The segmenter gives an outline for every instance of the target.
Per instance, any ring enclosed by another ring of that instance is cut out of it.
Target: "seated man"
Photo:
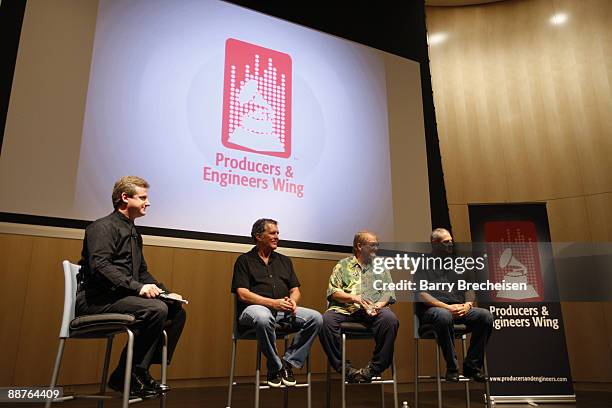
[[[341,359],[341,341],[340,324],[344,322],[360,322],[371,328],[374,332],[376,345],[371,360],[365,368],[357,370],[346,361],[347,382],[370,382],[392,364],[394,344],[399,327],[399,321],[388,305],[395,302],[394,292],[390,291],[378,291],[374,289],[373,281],[379,279],[387,283],[391,282],[390,272],[385,270],[382,274],[374,274],[372,263],[379,245],[376,235],[367,231],[361,231],[355,235],[353,245],[354,255],[340,260],[334,268],[330,278],[327,293],[329,307],[323,317],[323,325],[320,335],[320,339],[332,367],[338,372],[342,372]]]
[[[115,183],[112,195],[114,209],[113,213],[94,222],[86,228],[80,264],[81,270],[77,277],[79,284],[75,305],[75,315],[107,313],[133,314],[136,319],[132,327],[135,331],[130,393],[137,396],[146,396],[167,391],[168,387],[157,383],[148,372],[151,363],[161,363],[161,353],[164,326],[168,337],[168,363],[171,358],[186,321],[186,315],[179,302],[159,300],[158,295],[169,290],[149,273],[142,251],[142,239],[134,224],[135,219],[145,215],[148,205],[148,183],[139,177],[127,176],[121,178]],[[118,366],[109,378],[109,388],[122,392],[127,351],[124,347]],[[181,299],[181,295],[170,293],[171,298]]]
[[[475,307],[473,301],[466,301],[465,292],[460,292],[456,290],[451,291],[445,290],[434,290],[419,292],[418,297],[419,302],[415,304],[415,310],[421,324],[427,323],[432,324],[437,334],[438,341],[447,365],[446,381],[459,381],[458,362],[454,344],[454,324],[465,324],[471,333],[470,345],[463,364],[463,375],[478,382],[486,382],[487,378],[481,370],[483,365],[485,348],[492,330],[493,319],[491,313],[486,309]],[[453,240],[448,230],[441,228],[437,228],[431,233],[432,256],[445,258],[451,256],[453,252]],[[457,281],[458,275],[452,270],[427,270],[419,269],[414,277],[418,280],[425,280],[437,283],[452,283]]]
[[[271,219],[259,219],[253,225],[251,235],[256,245],[250,251],[239,256],[235,263],[234,268],[231,291],[238,296],[238,322],[241,327],[254,328],[261,349],[267,360],[267,384],[272,387],[292,386],[296,384],[292,369],[302,367],[309,353],[311,346],[319,331],[322,321],[320,312],[297,306],[301,295],[299,288],[300,284],[296,275],[290,258],[276,252],[279,239],[279,229],[276,221]],[[299,330],[281,360],[276,349],[275,323],[281,323]]]

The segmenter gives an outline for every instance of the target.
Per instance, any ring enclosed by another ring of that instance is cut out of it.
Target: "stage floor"
[[[168,394],[166,408],[189,408],[226,407],[227,387],[202,387],[200,388],[180,388],[174,389]],[[373,385],[351,385],[347,390],[347,408],[363,408],[380,407],[380,387]],[[545,408],[612,408],[612,392],[598,391],[577,391],[577,404],[540,404]],[[234,389],[232,408],[252,408],[254,392],[251,386],[241,386]],[[283,394],[281,390],[262,390],[260,408],[275,408],[282,407]],[[456,390],[444,390],[443,394],[444,408],[465,408],[464,392]],[[306,391],[302,389],[292,389],[289,394],[289,408],[306,408]],[[325,383],[318,382],[313,384],[313,397],[312,408],[321,408],[325,407]],[[431,391],[420,392],[419,408],[437,408],[436,393]],[[52,405],[63,408],[95,408],[98,402],[90,400],[76,400]],[[473,408],[484,407],[483,398],[483,389],[480,385],[473,388],[471,402]],[[334,382],[332,390],[332,407],[340,407],[340,390],[338,382]],[[407,401],[409,406],[413,408],[414,398],[412,392],[399,392],[399,408],[403,401]],[[142,408],[148,408],[159,407],[159,400],[149,400],[130,406]],[[393,407],[393,397],[390,386],[386,386],[385,398],[387,407]],[[110,400],[103,405],[108,408],[120,407],[120,400]],[[32,404],[20,403],[13,405],[17,408],[23,408],[31,406],[43,406],[39,404]],[[503,405],[510,408],[532,408],[527,404]],[[8,408],[11,404],[0,404],[0,408]]]

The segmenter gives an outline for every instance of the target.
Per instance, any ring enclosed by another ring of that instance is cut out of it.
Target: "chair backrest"
[[[77,280],[76,276],[80,270],[80,266],[73,264],[66,260],[62,262],[64,277],[64,304],[61,328],[60,329],[60,338],[68,338],[70,333],[70,322],[75,318],[75,305],[77,286]]]
[[[232,334],[232,338],[237,338],[238,334],[238,318],[239,320],[238,311],[239,301],[237,293],[233,293],[234,301],[233,321]]]

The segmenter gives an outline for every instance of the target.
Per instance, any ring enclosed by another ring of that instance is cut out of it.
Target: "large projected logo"
[[[226,41],[224,83],[222,138],[223,145],[228,148],[285,158],[291,156],[291,76],[292,68],[291,57],[287,54],[231,38]]]

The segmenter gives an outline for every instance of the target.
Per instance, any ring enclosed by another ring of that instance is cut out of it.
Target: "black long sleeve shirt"
[[[114,211],[113,213],[94,222],[86,228],[82,252],[82,257],[79,263],[82,267],[79,276],[79,291],[84,290],[88,296],[100,296],[114,298],[132,295],[138,295],[144,284],[155,284],[165,290],[165,286],[157,281],[149,272],[142,251],[142,237],[137,231],[133,222],[118,211]]]

